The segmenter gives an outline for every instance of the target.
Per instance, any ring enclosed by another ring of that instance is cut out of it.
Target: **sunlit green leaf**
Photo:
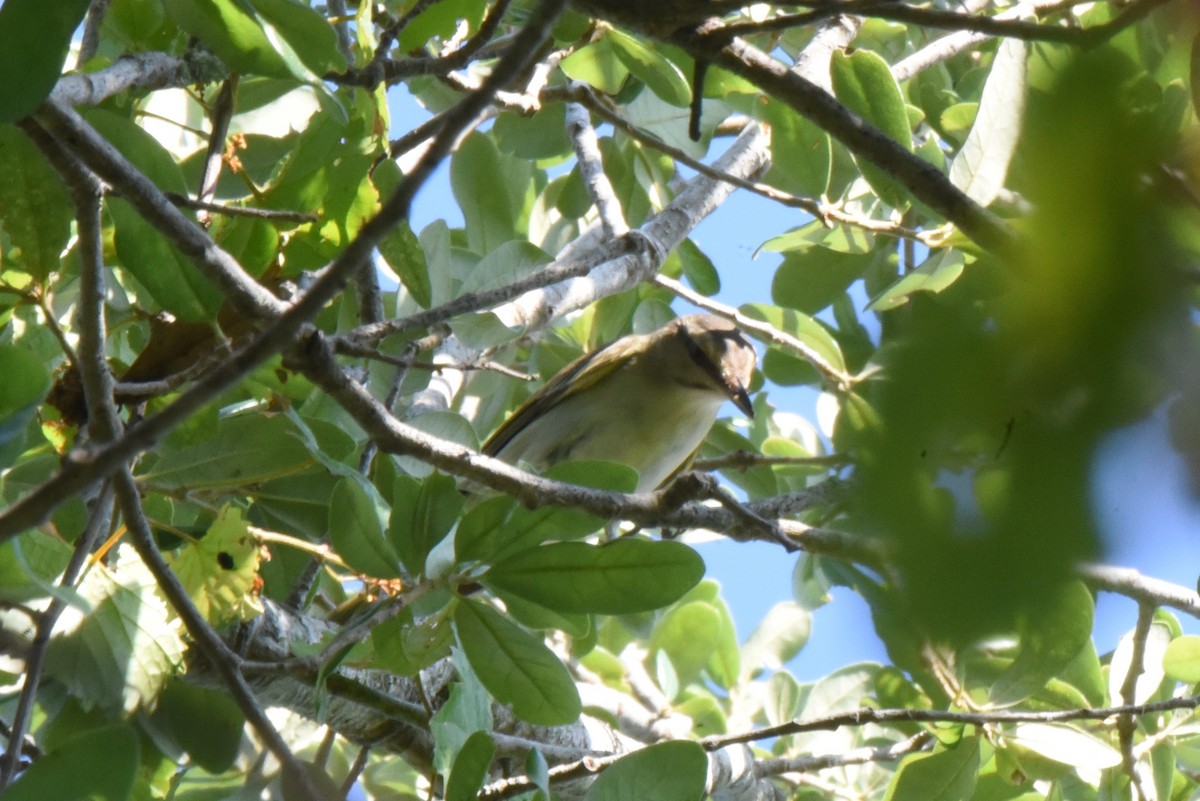
[[[675,106],[684,107],[689,104],[691,97],[691,90],[687,80],[679,69],[668,59],[633,36],[615,28],[609,30],[606,37],[620,61],[639,79],[643,81],[655,94],[668,103]]]
[[[959,742],[955,747],[939,753],[922,755],[905,762],[897,772],[884,797],[886,801],[964,801],[971,798],[975,788],[980,760],[980,747],[978,738],[970,737]]]
[[[564,665],[541,641],[488,606],[477,602],[465,600],[458,604],[454,619],[455,628],[463,650],[482,683],[499,702],[510,705],[517,716],[528,722],[540,725],[561,725],[575,720],[581,709],[577,690]]]
[[[695,801],[703,795],[707,776],[708,758],[697,743],[677,741],[648,746],[624,757],[609,767],[592,783],[584,797],[586,801],[641,801],[652,798],[656,801]]]
[[[482,580],[488,585],[560,611],[582,613],[625,614],[661,608],[679,599],[703,576],[704,563],[694,550],[680,543],[642,540],[626,538],[602,545],[578,543],[557,543],[519,552],[493,564]]]

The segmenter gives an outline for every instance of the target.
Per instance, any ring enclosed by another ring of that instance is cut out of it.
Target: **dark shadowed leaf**
[[[7,0],[0,8],[0,74],[9,77],[0,83],[0,124],[13,122],[33,112],[49,95],[59,77],[68,53],[71,38],[82,20],[89,4],[86,0],[62,0],[49,4],[36,0]]]
[[[70,235],[72,205],[62,182],[41,154],[19,130],[13,126],[0,124],[0,173],[5,177],[0,183],[0,226],[13,244],[21,250],[21,255],[10,267],[20,268],[39,281],[44,281],[52,270],[58,269],[61,255]]]
[[[365,574],[381,578],[395,578],[401,575],[399,558],[385,534],[388,517],[387,505],[369,482],[346,475],[335,485],[329,508],[329,532],[334,548],[351,567]]]
[[[51,799],[87,799],[91,801],[125,801],[130,798],[138,766],[139,747],[136,733],[128,725],[117,724],[91,730],[64,742],[61,746],[42,756],[0,796],[1,801],[47,801]]]
[[[158,700],[158,705],[153,714],[154,723],[162,725],[179,746],[198,764],[210,773],[220,773],[230,768],[237,756],[241,741],[245,719],[235,701],[227,693],[198,686],[182,680],[174,680],[169,682]]]

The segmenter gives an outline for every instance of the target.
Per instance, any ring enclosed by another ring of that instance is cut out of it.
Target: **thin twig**
[[[165,192],[166,198],[176,206],[229,216],[234,216],[273,221],[303,223],[317,222],[319,218],[317,214],[286,210],[264,209],[207,202],[197,199],[190,198],[175,192]]]
[[[348,798],[359,778],[365,769],[367,765],[370,754],[370,746],[362,746],[358,753],[339,789],[340,794],[342,798]]]
[[[795,466],[842,467],[852,463],[851,457],[840,454],[833,454],[809,456],[772,456],[742,450],[729,453],[720,456],[694,460],[692,469],[709,471],[714,470],[745,470],[763,466]]]
[[[505,365],[492,361],[473,363],[457,363],[428,361],[405,355],[388,354],[377,349],[358,345],[345,341],[338,347],[338,353],[375,360],[399,367],[439,372],[443,370],[488,371],[526,382],[536,381],[538,377],[514,369]]]
[[[961,13],[942,9],[881,1],[827,3],[822,0],[809,0],[795,5],[815,7],[809,12],[776,16],[760,22],[733,22],[721,27],[727,35],[740,36],[787,30],[838,15],[849,14],[954,31],[969,31],[993,36],[1032,41],[1047,41],[1091,47],[1100,44],[1141,19],[1168,0],[1136,0],[1106,23],[1085,28],[1042,24],[1019,19]]]
[[[1141,602],[1138,607],[1138,617],[1132,637],[1130,663],[1120,689],[1120,700],[1126,704],[1135,704],[1138,680],[1144,671],[1147,640],[1151,631],[1156,609],[1152,603]],[[1139,798],[1145,801],[1148,797],[1136,768],[1136,759],[1133,752],[1134,738],[1138,725],[1133,715],[1126,713],[1119,717],[1117,723],[1118,740],[1122,757],[1122,765],[1137,793]]]
[[[75,68],[82,71],[87,63],[95,56],[99,46],[101,28],[104,17],[111,0],[91,0],[85,19],[83,34],[80,41],[80,46]]]
[[[211,132],[208,139],[208,145],[203,164],[197,194],[197,203],[209,205],[214,199],[224,157],[229,128],[234,111],[234,100],[238,83],[238,75],[234,74],[224,81],[219,91],[211,112]],[[211,219],[205,209],[197,217],[201,224],[207,227]]]
[[[810,720],[795,720],[731,735],[714,736],[702,739],[700,743],[707,750],[712,751],[732,744],[747,743],[811,731],[830,731],[849,726],[860,727],[869,723],[881,724],[902,722],[966,724],[980,726],[1033,722],[1042,723],[1080,721],[1084,720],[1103,721],[1122,715],[1145,715],[1200,707],[1200,694],[1137,705],[1121,705],[1098,708],[1085,708],[1036,712],[1032,711],[1001,710],[974,712],[953,712],[938,710],[904,709],[878,709],[866,708]]]
[[[777,776],[785,773],[812,772],[838,767],[878,762],[894,761],[909,754],[924,750],[934,741],[933,735],[926,731],[922,731],[904,740],[884,746],[853,749],[842,753],[790,758],[766,759],[761,760],[755,765],[756,774],[760,776]]]

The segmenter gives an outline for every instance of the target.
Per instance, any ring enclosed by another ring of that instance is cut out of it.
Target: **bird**
[[[721,406],[727,399],[750,418],[754,413],[748,389],[756,364],[756,352],[743,333],[731,322],[712,314],[693,314],[676,318],[649,334],[624,336],[569,363],[531,396],[485,441],[481,452],[516,466],[522,463],[539,472],[565,461],[598,460],[624,463],[638,471],[637,492],[656,489],[687,466],[715,420]]]

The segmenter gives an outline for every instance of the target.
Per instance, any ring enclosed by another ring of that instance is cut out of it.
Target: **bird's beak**
[[[745,387],[741,386],[738,382],[731,380],[727,382],[727,388],[730,398],[737,408],[751,418],[755,417],[752,405],[751,399]]]

